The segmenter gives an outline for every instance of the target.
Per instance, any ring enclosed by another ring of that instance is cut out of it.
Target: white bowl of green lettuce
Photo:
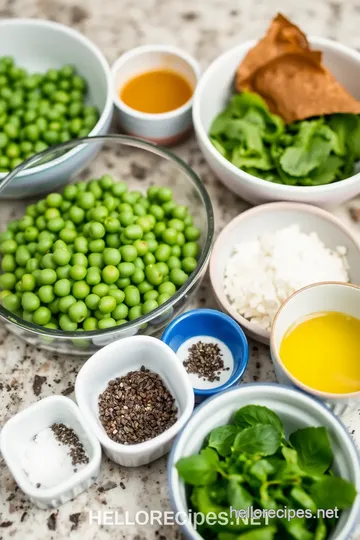
[[[254,94],[236,94],[234,90],[234,77],[239,64],[250,48],[254,47],[254,42],[247,42],[225,53],[214,61],[203,75],[194,95],[193,120],[198,142],[206,161],[225,186],[246,200],[254,204],[278,200],[303,202],[325,207],[338,205],[360,193],[360,177],[358,165],[360,158],[360,119],[354,115],[334,115],[330,117],[311,119],[287,127],[279,117],[271,114],[262,100]],[[310,38],[313,48],[323,51],[323,61],[326,66],[354,97],[360,100],[360,53],[333,41],[322,38]]]

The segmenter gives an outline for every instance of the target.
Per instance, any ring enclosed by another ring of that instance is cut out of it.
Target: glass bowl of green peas
[[[139,139],[118,135],[109,135],[70,141],[32,157],[9,174],[11,184],[27,168],[65,153],[79,145],[98,147],[98,155],[90,166],[74,175],[63,189],[49,194],[42,199],[24,202],[14,201],[11,206],[0,200],[0,250],[1,262],[0,285],[0,317],[7,329],[35,346],[66,354],[89,355],[110,342],[136,334],[156,335],[187,306],[199,285],[208,265],[214,234],[214,219],[212,205],[207,191],[194,171],[175,155],[166,150]]]

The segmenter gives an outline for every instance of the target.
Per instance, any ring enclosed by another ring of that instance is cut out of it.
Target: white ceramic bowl
[[[35,505],[42,509],[55,508],[74,498],[93,484],[99,474],[101,459],[101,448],[98,441],[89,428],[75,403],[70,399],[63,396],[50,396],[35,403],[18,413],[7,422],[0,433],[0,449],[3,457],[11,473],[19,487],[30,499]],[[37,488],[32,485],[21,466],[22,457],[27,445],[37,433],[53,424],[61,422],[66,424],[74,430],[86,450],[89,457],[89,463],[80,471],[52,488]]]
[[[303,202],[325,207],[336,206],[360,193],[360,173],[345,180],[322,186],[290,186],[268,182],[251,175],[237,168],[222,156],[211,143],[208,134],[212,122],[219,113],[224,110],[233,91],[235,73],[241,61],[249,50],[255,45],[255,41],[249,41],[230,50],[216,59],[205,72],[198,85],[194,96],[193,111],[193,122],[199,145],[206,160],[214,172],[225,186],[246,200],[254,204],[280,200]],[[360,53],[336,42],[322,38],[315,37],[308,40],[315,49],[323,51],[324,55],[324,63],[353,96],[360,99],[360,86],[358,81],[360,76]]]
[[[324,426],[328,429],[334,456],[333,470],[338,475],[354,483],[358,493],[360,492],[360,465],[359,456],[353,441],[343,425],[332,413],[329,409],[319,402],[304,394],[293,389],[274,384],[258,383],[244,385],[231,389],[208,400],[198,407],[192,417],[174,443],[168,462],[168,484],[172,506],[175,512],[180,512],[182,531],[189,540],[201,540],[202,538],[192,525],[190,519],[184,519],[189,509],[186,495],[184,482],[180,479],[175,465],[179,459],[199,452],[206,436],[215,428],[229,423],[234,413],[243,406],[251,404],[266,406],[278,414],[283,422],[286,436],[298,429],[313,426]],[[357,524],[360,511],[360,496],[358,495],[351,509],[343,512],[336,528],[329,540],[348,540],[352,531]]]
[[[274,320],[271,335],[271,355],[274,365],[277,378],[281,384],[293,385],[319,399],[323,400],[337,415],[344,415],[358,410],[360,403],[360,391],[343,394],[330,393],[316,390],[302,383],[288,371],[281,360],[279,352],[282,339],[289,328],[305,317],[314,313],[334,311],[345,313],[360,320],[360,288],[350,284],[331,282],[325,282],[306,287],[293,294],[280,308]]]
[[[166,45],[145,45],[128,51],[116,60],[112,67],[113,84],[113,96],[117,118],[121,127],[127,134],[143,138],[162,145],[171,145],[176,143],[186,136],[192,127],[192,97],[182,106],[172,111],[159,114],[153,114],[136,111],[124,103],[119,96],[119,92],[125,83],[133,77],[144,72],[159,68],[171,70],[183,76],[195,90],[200,71],[198,63],[188,54],[180,49]]]
[[[75,387],[76,399],[80,409],[96,437],[100,442],[106,455],[115,462],[123,466],[134,467],[149,463],[169,452],[173,440],[188,420],[193,410],[194,404],[194,395],[190,380],[184,367],[170,347],[159,340],[148,336],[136,336],[126,338],[106,346],[93,355],[82,367],[77,377]],[[135,445],[126,445],[115,442],[108,437],[99,419],[98,412],[98,397],[106,388],[109,381],[124,375],[130,371],[139,370],[143,366],[159,374],[173,396],[179,411],[177,421],[167,430],[153,439]]]
[[[243,328],[247,335],[265,344],[269,344],[270,333],[241,316],[231,304],[224,291],[223,283],[225,267],[235,245],[245,241],[253,240],[266,232],[272,232],[294,224],[299,224],[301,231],[308,233],[315,232],[328,248],[334,249],[338,246],[344,246],[348,249],[347,257],[349,264],[349,273],[351,282],[360,285],[360,245],[354,236],[340,220],[325,210],[310,205],[295,203],[279,202],[259,206],[243,212],[229,223],[222,231],[215,242],[210,261],[210,279],[216,300],[220,308],[234,318]]]
[[[106,134],[110,125],[113,110],[111,76],[108,64],[100,50],[88,39],[78,32],[64,25],[45,20],[29,19],[5,19],[0,21],[0,56],[7,55],[14,57],[16,63],[30,72],[44,72],[51,68],[59,68],[65,64],[72,64],[86,80],[88,85],[88,103],[97,106],[100,113],[100,117],[96,125],[90,133],[91,136]],[[96,148],[93,144],[85,147],[79,147],[63,155],[61,151],[58,158],[52,161],[25,171],[1,193],[0,198],[24,198],[57,189],[66,184],[71,176],[89,163],[96,154]],[[0,179],[6,176],[6,173],[0,173]]]

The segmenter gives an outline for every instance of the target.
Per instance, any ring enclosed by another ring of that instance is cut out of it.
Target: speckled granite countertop
[[[138,45],[157,42],[173,44],[182,47],[196,56],[204,68],[218,54],[240,42],[261,35],[276,10],[281,10],[291,17],[309,33],[333,38],[360,49],[358,25],[360,14],[360,0],[256,0],[141,0],[137,2],[121,0],[0,0],[0,17],[35,17],[46,18],[70,25],[85,34],[101,48],[110,63],[125,50]],[[43,539],[106,540],[112,538],[138,540],[173,540],[181,536],[176,527],[166,526],[109,526],[89,525],[89,511],[104,510],[117,510],[120,515],[127,510],[131,517],[138,510],[170,510],[166,482],[166,459],[162,459],[150,465],[133,470],[119,468],[104,457],[98,482],[87,492],[53,512],[35,509],[17,488],[4,463],[0,457],[0,539],[31,540]],[[36,400],[55,393],[73,397],[73,385],[80,366],[80,360],[58,357],[26,345],[0,327],[0,425],[4,423],[10,416]],[[248,205],[224,189],[207,167],[198,150],[194,138],[174,150],[200,174],[211,196],[214,205],[217,232]],[[251,356],[244,382],[263,380],[274,381],[274,375],[266,347],[251,342]],[[334,211],[360,235],[360,199]],[[214,307],[206,279],[193,305]],[[346,420],[350,431],[360,445],[360,421],[358,412]],[[0,203],[0,214],[2,221],[12,211],[8,204]],[[360,539],[360,532],[354,537]]]

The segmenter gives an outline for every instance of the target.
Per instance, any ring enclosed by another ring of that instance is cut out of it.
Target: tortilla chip
[[[248,53],[239,67],[236,76],[236,87],[238,91],[247,90],[258,93],[267,103],[271,111],[279,115],[288,123],[312,117],[337,113],[349,113],[360,114],[360,102],[350,95],[347,91],[323,65],[321,52],[311,50],[305,35],[295,25],[279,14],[273,21],[266,36]]]

